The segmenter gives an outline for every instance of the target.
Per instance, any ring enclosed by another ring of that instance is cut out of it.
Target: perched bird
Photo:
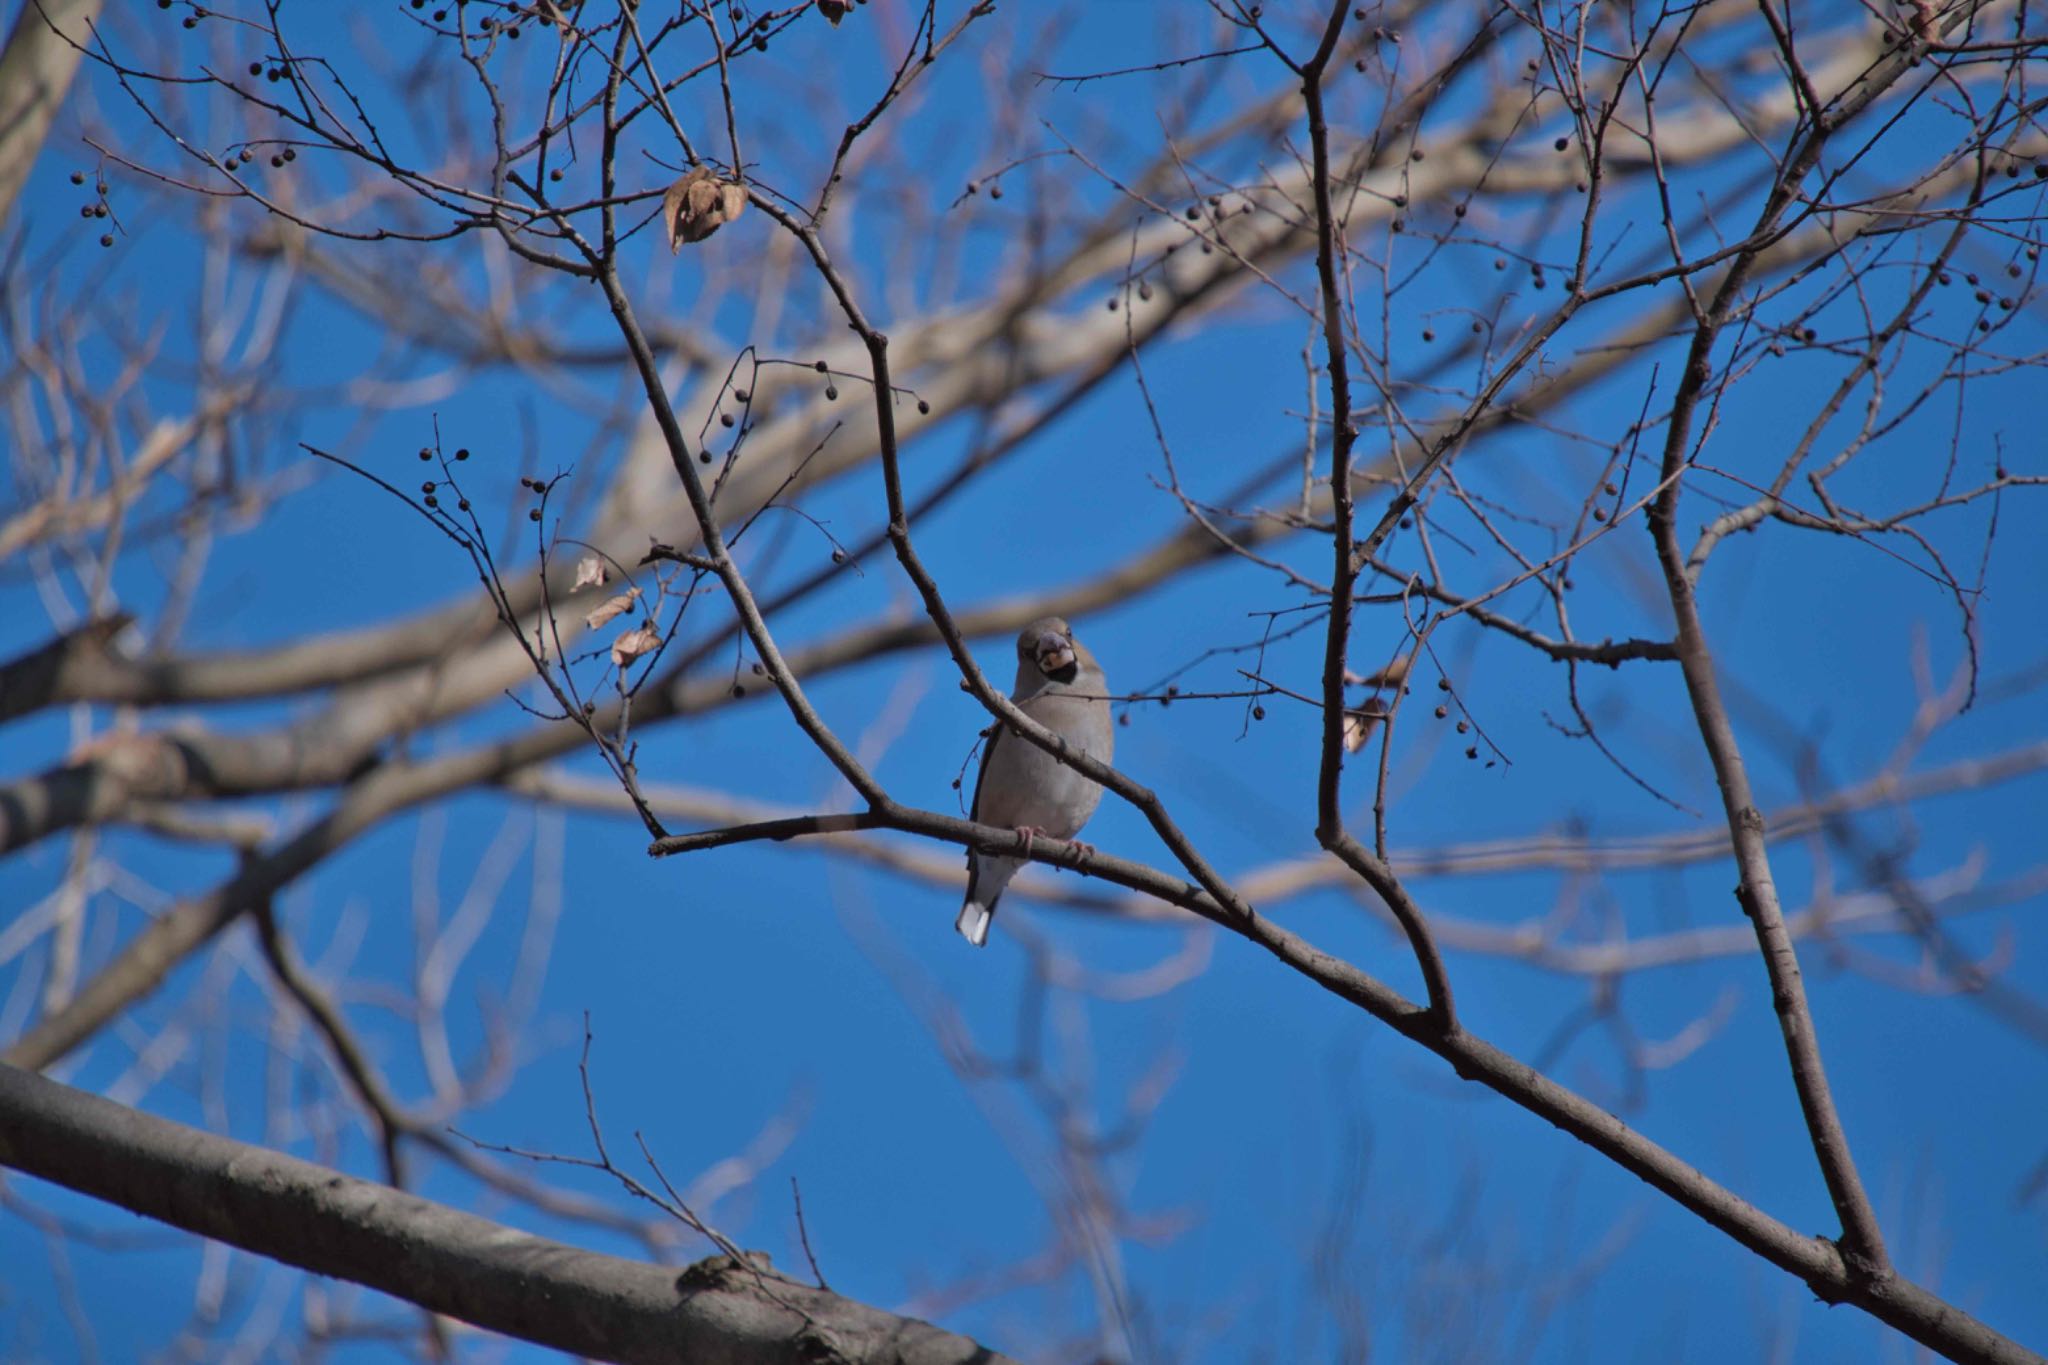
[[[1085,754],[1107,763],[1112,759],[1114,733],[1106,683],[1100,665],[1063,619],[1045,616],[1024,628],[1017,640],[1018,676],[1011,699],[1023,712]],[[1077,834],[1098,806],[1103,788],[1031,742],[998,723],[986,746],[970,817],[979,823],[1016,828],[1028,840],[1038,835],[1066,840]],[[998,899],[1023,862],[1019,858],[968,851],[969,885],[955,928],[976,947],[985,944]]]

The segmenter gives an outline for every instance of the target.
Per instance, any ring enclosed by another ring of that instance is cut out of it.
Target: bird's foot
[[[1069,839],[1069,843],[1078,853],[1080,862],[1085,864],[1096,856],[1098,851],[1094,845],[1075,839]]]
[[[1033,843],[1036,837],[1046,836],[1047,832],[1043,827],[1033,826],[1017,826],[1014,831],[1024,840],[1023,855],[1028,858],[1031,854]]]

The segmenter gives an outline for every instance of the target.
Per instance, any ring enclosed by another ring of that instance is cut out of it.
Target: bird
[[[978,823],[1015,828],[1025,839],[1027,852],[1034,836],[1071,839],[1085,824],[1101,800],[1102,787],[1000,722],[990,730],[971,809],[971,818]],[[1108,764],[1113,756],[1114,734],[1107,685],[1099,663],[1062,617],[1046,616],[1026,625],[1017,639],[1018,673],[1011,700],[1026,714],[1084,754]],[[985,946],[997,902],[1023,859],[968,850],[968,885],[955,928],[974,946]]]

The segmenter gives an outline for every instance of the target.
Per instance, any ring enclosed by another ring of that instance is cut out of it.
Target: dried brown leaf
[[[622,594],[611,597],[589,612],[585,618],[587,627],[594,630],[633,608],[635,600],[641,592],[635,587]]]
[[[620,634],[611,647],[610,654],[613,664],[622,666],[658,647],[660,640],[659,633],[647,624]]]
[[[588,586],[603,586],[609,579],[608,565],[604,559],[594,553],[584,556],[579,560],[572,591]]]
[[[826,18],[832,26],[837,27],[852,7],[850,0],[817,0],[817,11]]]
[[[745,210],[747,199],[745,187],[739,183],[720,180],[709,166],[700,166],[672,184],[664,195],[661,215],[673,254],[682,242],[698,242],[709,236],[725,223],[737,218]]]

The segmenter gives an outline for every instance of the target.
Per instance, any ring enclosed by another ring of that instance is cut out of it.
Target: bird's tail
[[[956,922],[956,930],[976,947],[985,946],[997,903],[1008,883],[1022,865],[1019,859],[969,853],[969,880],[964,902]]]
[[[971,944],[978,947],[985,946],[993,916],[993,907],[970,900],[964,904],[956,921],[956,929]]]

